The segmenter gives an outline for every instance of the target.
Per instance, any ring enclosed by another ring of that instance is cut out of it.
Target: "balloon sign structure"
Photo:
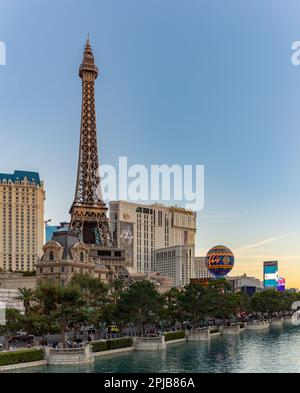
[[[230,249],[224,246],[220,245],[214,247],[208,252],[205,260],[208,270],[217,278],[221,278],[227,275],[233,268],[235,259],[233,254]]]

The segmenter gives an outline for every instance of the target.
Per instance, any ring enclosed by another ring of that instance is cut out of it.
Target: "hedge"
[[[120,348],[130,347],[133,345],[133,341],[132,338],[119,338],[121,339],[108,340],[107,342],[108,350],[110,350]]]
[[[175,332],[169,332],[165,333],[165,341],[169,341],[174,340],[185,338],[185,332],[183,331],[177,331]]]
[[[97,341],[92,343],[92,351],[95,352],[99,352],[103,351],[116,349],[121,348],[130,347],[134,344],[132,338],[118,338],[120,339],[115,339],[104,341]]]
[[[97,341],[92,343],[92,351],[95,352],[99,352],[108,350],[107,343],[106,341]]]
[[[41,349],[31,349],[27,350],[23,350],[7,352],[0,353],[0,366],[10,365],[22,363],[32,362],[42,360],[44,359],[44,351]]]

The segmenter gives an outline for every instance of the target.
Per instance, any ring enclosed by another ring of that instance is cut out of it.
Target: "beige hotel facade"
[[[143,204],[138,204],[125,201],[111,201],[109,205],[110,209],[110,221],[111,229],[116,246],[125,249],[125,254],[127,265],[131,267],[134,272],[141,273],[158,272],[155,255],[155,250],[178,245],[186,245],[195,246],[196,221],[196,212],[175,206],[170,207],[157,203],[149,205]]]
[[[12,174],[6,174],[0,173],[0,269],[4,271],[30,271],[35,270],[35,264],[37,260],[42,254],[42,249],[44,242],[44,207],[45,193],[43,183],[40,179],[39,174],[35,172],[20,171],[16,171]]]

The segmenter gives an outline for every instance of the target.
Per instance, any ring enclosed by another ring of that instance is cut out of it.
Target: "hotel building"
[[[195,257],[194,260],[194,274],[193,278],[205,279],[209,279],[214,277],[214,275],[208,271],[205,261],[206,258],[204,257]]]
[[[170,207],[157,203],[149,205],[138,204],[125,201],[113,201],[109,203],[110,209],[110,223],[114,241],[116,246],[125,249],[126,264],[138,273],[145,273],[158,271],[155,256],[155,250],[178,245],[188,245],[194,247],[195,242],[196,222],[196,213],[192,211],[177,207]]]
[[[166,248],[157,249],[155,252],[156,268],[158,272],[173,279],[173,285],[176,287],[183,287],[189,284],[191,279],[194,275],[194,245],[176,245],[178,246],[164,247]]]
[[[42,182],[37,172],[16,171],[12,174],[0,174],[0,268],[4,271],[29,271],[34,270],[34,266],[37,260],[42,254],[42,249],[44,241],[44,206],[45,194]]]

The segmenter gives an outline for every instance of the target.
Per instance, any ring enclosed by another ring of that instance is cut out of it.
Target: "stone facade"
[[[58,282],[63,285],[67,284],[76,273],[88,274],[90,276],[99,278],[105,283],[111,282],[112,276],[112,271],[101,263],[101,258],[96,264],[94,259],[90,255],[90,247],[79,240],[76,235],[66,231],[59,232],[55,232],[52,240],[46,243],[43,248],[43,255],[36,265],[37,282],[52,281]]]

